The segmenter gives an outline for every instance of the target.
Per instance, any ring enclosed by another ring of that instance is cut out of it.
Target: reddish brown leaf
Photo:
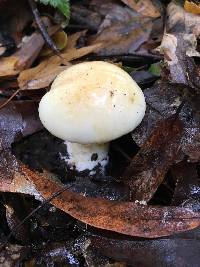
[[[177,156],[180,146],[181,137],[182,131],[182,126],[180,121],[175,117],[171,117],[171,118],[160,121],[157,125],[155,129],[147,140],[142,147],[138,153],[133,159],[131,163],[127,168],[123,176],[127,178],[126,183],[129,185],[132,192],[132,195],[135,200],[144,201],[148,201],[151,199],[158,187],[162,182],[166,173],[169,168],[173,163]]]
[[[169,235],[195,228],[200,225],[200,213],[194,212],[190,209],[171,207],[162,207],[138,205],[133,202],[124,202],[110,201],[102,199],[85,197],[76,193],[67,190],[51,201],[52,204],[77,219],[85,223],[99,228],[113,231],[133,236],[140,236],[149,238]],[[20,163],[12,156],[4,150],[1,154],[0,161],[1,166],[0,171],[0,190],[3,191],[20,192],[30,194],[36,196],[36,198],[41,199],[41,196],[46,199],[63,189],[63,185],[46,175],[40,175],[32,171]],[[10,166],[13,166],[11,170]]]

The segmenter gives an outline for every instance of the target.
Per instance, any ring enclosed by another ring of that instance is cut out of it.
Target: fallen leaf
[[[13,267],[21,265],[23,258],[24,260],[27,256],[29,249],[19,245],[15,244],[8,244],[2,252],[1,250],[0,265],[0,266],[4,267],[8,266],[9,267]],[[1,247],[1,242],[0,245]]]
[[[131,190],[133,199],[139,201],[144,201],[148,202],[153,196],[159,186],[162,182],[169,167],[173,164],[177,157],[180,147],[181,138],[182,132],[182,125],[178,117],[175,116],[168,119],[163,120],[157,124],[155,129],[143,145],[142,147],[136,155],[132,160],[130,164],[126,169],[123,175],[123,182],[126,178],[125,183],[129,185]]]
[[[52,37],[52,39],[59,50],[60,51],[62,51],[67,45],[67,38],[68,40],[67,34],[63,31],[59,31],[55,33]],[[45,45],[42,49],[40,53],[40,56],[45,56],[52,55],[53,53],[53,52],[50,48]]]
[[[123,2],[135,11],[136,11],[141,14],[145,16],[155,18],[160,17],[160,12],[158,8],[152,0],[122,0],[122,2]]]
[[[197,267],[199,265],[200,257],[199,251],[200,249],[200,240],[185,239],[177,238],[171,239],[147,240],[131,240],[107,238],[98,236],[90,236],[89,239],[91,243],[89,246],[95,249],[99,252],[106,256],[116,260],[122,261],[131,266],[153,267],[163,267],[168,266],[172,267],[183,266],[193,266]]]
[[[56,76],[64,70],[68,68],[70,66],[60,66],[58,62],[59,62],[59,58],[50,58],[44,61],[43,61],[37,66],[33,68],[28,69],[21,72],[18,78],[18,83],[20,88],[23,89],[39,89],[44,88],[50,85],[50,83],[54,80]]]
[[[14,69],[16,68],[14,67],[18,60],[18,57],[14,56],[9,56],[11,57],[6,57],[0,58],[0,77],[8,78],[8,77],[17,75],[20,72]]]
[[[200,183],[198,175],[197,166],[197,164],[193,163],[189,163],[185,161],[181,162],[182,163],[177,164],[171,169],[173,177],[176,181],[176,185],[172,201],[172,205],[178,205],[178,206],[191,208],[196,211],[200,211]]]
[[[144,93],[147,105],[147,109],[143,120],[141,124],[133,131],[132,136],[134,140],[139,146],[143,146],[143,145],[154,130],[158,121],[171,117],[175,113],[180,106],[185,100],[185,103],[179,116],[183,124],[183,132],[181,140],[181,146],[180,161],[186,154],[190,159],[191,161],[196,162],[200,159],[200,138],[199,134],[200,128],[200,122],[198,114],[198,103],[199,103],[197,95],[194,96],[194,100],[197,100],[196,107],[196,111],[188,95],[187,90],[183,85],[175,84],[164,83],[160,83],[155,85],[150,88],[144,90]],[[195,89],[192,88],[192,91],[195,92]]]
[[[61,57],[55,56],[53,56],[47,59],[42,61],[40,64],[33,68],[28,69],[21,72],[18,78],[19,87],[22,89],[38,89],[46,87],[50,85],[51,83],[59,73],[70,66],[69,62],[75,59],[77,59],[95,51],[102,45],[100,44],[96,44],[94,45],[83,47],[78,49],[74,48],[69,49],[67,52],[60,54]],[[61,64],[67,65],[65,66],[61,66]]]
[[[102,43],[102,47],[96,51],[97,54],[105,56],[112,55],[130,54],[135,52],[144,42],[148,41],[152,28],[152,20],[149,18],[142,17],[131,10],[131,9],[117,5],[114,5],[109,11],[106,15],[102,23],[99,28],[98,34],[92,36],[88,39],[89,44],[93,44],[101,42]]]
[[[187,62],[186,58],[189,57],[195,56],[199,57],[200,55],[196,49],[197,45],[197,39],[200,34],[200,17],[196,15],[185,12],[185,11],[181,6],[174,2],[172,2],[167,6],[167,11],[168,17],[166,25],[166,31],[164,34],[161,44],[157,50],[164,54],[165,60],[170,72],[170,80],[175,83],[180,83],[188,85],[188,75]]]
[[[12,55],[13,56],[0,58],[0,77],[8,77],[17,75],[22,70],[27,68],[31,66],[34,61],[37,57],[44,44],[44,40],[40,33],[34,33],[25,41],[27,42],[23,42],[21,48],[15,53]],[[50,35],[57,31],[58,30],[58,26],[52,26],[54,27],[50,28],[49,33]]]
[[[188,12],[195,14],[200,14],[200,4],[194,3],[190,1],[186,0],[185,0],[184,7],[184,9]]]
[[[13,101],[9,103],[6,106],[0,110],[0,150],[10,148],[12,143],[18,140],[24,136],[26,136],[42,129],[42,125],[37,114],[38,114],[37,108],[37,104],[33,101]]]
[[[108,201],[104,199],[85,197],[73,192],[67,190],[51,201],[52,204],[77,219],[85,223],[99,228],[134,236],[150,237],[149,238],[168,235],[192,229],[200,225],[199,212],[194,212],[188,208],[166,207],[146,206],[137,204],[133,202]],[[3,122],[0,128],[3,134],[1,134],[1,145],[3,149],[0,155],[0,191],[17,192],[33,195],[38,199],[47,199],[56,193],[64,190],[64,185],[52,178],[46,174],[39,174],[30,170],[16,159],[11,153],[9,149],[17,134],[23,132],[23,120],[20,118],[18,125],[13,130],[13,118],[12,115],[8,125],[12,129],[6,131]],[[11,132],[11,136],[5,133]],[[34,115],[29,113],[30,118]],[[29,129],[28,124],[25,128]],[[6,122],[8,121],[6,116]]]

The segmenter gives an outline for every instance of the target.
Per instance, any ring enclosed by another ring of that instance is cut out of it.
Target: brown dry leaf
[[[80,37],[85,36],[85,35],[87,31],[88,30],[84,30],[84,31],[77,32],[69,36],[68,37],[67,45],[65,49],[64,48],[64,52],[67,52],[67,50],[71,49],[76,47],[77,42]]]
[[[132,199],[140,201],[149,201],[153,196],[157,189],[164,179],[165,175],[169,168],[174,162],[177,157],[178,152],[179,152],[182,133],[182,125],[178,118],[172,117],[161,121],[157,124],[155,129],[143,145],[142,147],[125,171],[123,175],[126,179],[125,183],[129,185],[132,193]]]
[[[38,89],[43,88],[49,86],[58,74],[68,67],[70,66],[69,61],[80,58],[86,55],[95,51],[102,45],[100,44],[96,44],[94,45],[83,47],[78,49],[74,48],[69,49],[67,52],[60,54],[61,58],[57,56],[53,56],[43,61],[37,66],[33,68],[25,70],[21,72],[18,78],[19,87],[22,89]],[[61,66],[61,64],[65,64],[67,66]]]
[[[158,7],[156,7],[152,0],[120,0],[123,2],[131,8],[139,13],[144,16],[155,18],[157,18],[161,15],[159,10]]]
[[[197,44],[197,38],[200,34],[200,16],[186,12],[181,6],[174,2],[172,2],[167,6],[167,11],[168,17],[166,25],[166,31],[163,37],[162,42],[160,46],[157,50],[164,55],[166,62],[170,71],[171,81],[177,83],[188,84],[187,74],[187,70],[186,57],[200,56],[199,52],[196,50]]]
[[[113,55],[130,54],[135,52],[139,47],[149,39],[150,34],[152,30],[152,20],[149,18],[142,17],[131,10],[127,7],[120,6],[115,4],[109,11],[106,15],[101,25],[100,25],[98,33],[92,36],[88,40],[89,44],[93,44],[101,42],[103,46],[96,51],[100,55],[106,56]]]
[[[60,66],[60,58],[56,57],[51,57],[44,61],[43,61],[37,66],[33,68],[28,69],[21,72],[18,78],[18,83],[20,88],[23,89],[38,89],[47,87],[55,78],[58,74],[67,68],[69,67],[67,66]]]
[[[20,72],[14,68],[16,67],[14,67],[18,60],[19,60],[18,57],[14,56],[9,56],[11,57],[6,57],[0,58],[0,77],[8,78],[8,77],[17,75]]]
[[[0,77],[6,77],[13,76],[17,75],[20,71],[27,68],[31,66],[34,61],[37,57],[40,51],[44,44],[44,40],[40,33],[34,33],[29,37],[27,37],[27,38],[22,44],[21,48],[15,53],[12,55],[13,56],[0,58]],[[57,31],[58,30],[58,26],[54,26],[50,28],[49,33],[50,35]]]
[[[194,3],[190,1],[186,0],[184,4],[184,9],[188,12],[195,14],[200,14],[200,4]]]

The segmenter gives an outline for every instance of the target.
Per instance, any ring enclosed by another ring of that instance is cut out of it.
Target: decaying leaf
[[[20,71],[29,67],[30,67],[38,55],[44,44],[44,42],[43,38],[40,33],[34,33],[24,41],[20,49],[10,57],[5,57],[0,59],[0,77],[6,77],[13,76],[17,75]],[[49,34],[53,34],[54,33],[58,30],[58,26],[54,26],[49,30]]]
[[[127,179],[126,182],[130,187],[132,194],[132,199],[140,201],[148,201],[151,199],[158,187],[162,182],[164,178],[166,173],[170,167],[176,159],[180,148],[181,137],[182,133],[182,126],[180,120],[175,116],[168,119],[163,120],[157,124],[155,129],[143,145],[141,149],[133,159],[123,175]]]
[[[200,17],[194,14],[188,13],[178,4],[172,1],[168,6],[167,11],[168,17],[165,34],[164,34],[162,42],[158,50],[163,53],[169,69],[170,71],[170,77],[171,81],[177,83],[188,84],[187,71],[187,64],[186,57],[199,56],[200,54],[196,50],[197,42],[197,38],[200,34]]]
[[[38,89],[43,88],[49,86],[58,74],[70,66],[69,61],[80,58],[88,54],[93,52],[101,46],[101,44],[95,44],[97,45],[93,45],[84,47],[78,49],[74,48],[72,48],[65,52],[59,55],[62,57],[54,56],[53,56],[44,60],[37,66],[33,68],[28,69],[21,72],[18,78],[19,87],[22,89]],[[65,65],[66,66],[61,66],[61,64]]]
[[[200,122],[198,114],[195,116],[194,114],[198,112],[192,105],[193,104],[187,101],[190,101],[188,94],[184,96],[185,88],[181,85],[165,83],[155,84],[153,87],[144,90],[145,97],[147,104],[147,108],[145,116],[142,122],[136,130],[132,134],[133,138],[139,146],[142,146],[154,130],[158,121],[173,116],[183,101],[186,101],[179,116],[183,124],[183,132],[181,140],[181,151],[183,152],[181,158],[185,155],[188,155],[192,161],[198,161],[200,158],[200,138],[199,134],[200,130]],[[197,95],[194,99],[198,102],[198,98]],[[162,99],[162,101],[159,100]]]
[[[117,260],[122,261],[131,266],[156,267],[163,267],[168,266],[172,267],[183,266],[193,266],[198,267],[200,259],[199,251],[200,249],[200,240],[193,239],[177,238],[172,239],[148,240],[134,240],[116,239],[94,236],[89,238],[91,244],[89,245],[108,257],[113,258]]]
[[[146,18],[142,17],[127,7],[123,7],[118,5],[114,5],[109,11],[106,15],[104,20],[100,26],[98,33],[89,38],[89,44],[95,44],[101,42],[103,47],[97,50],[97,54],[106,56],[111,55],[130,54],[135,52],[142,44],[148,40],[152,29],[152,21],[150,18]]]
[[[160,16],[160,12],[158,8],[155,4],[153,0],[122,0],[122,2],[123,2],[131,8],[141,14],[148,17],[156,18]]]
[[[184,9],[188,12],[190,12],[194,14],[200,14],[200,4],[195,3],[187,0],[185,0],[184,7]]]
[[[27,256],[28,250],[29,249],[22,246],[14,244],[8,244],[2,252],[1,250],[0,262],[0,266],[5,267],[12,267],[19,266],[23,259]],[[0,245],[1,247],[1,243]]]
[[[18,140],[18,139],[33,133],[41,129],[42,129],[42,125],[38,117],[37,107],[37,103],[33,101],[13,101],[8,104],[3,108],[1,109],[0,114],[0,150],[10,148],[13,142]]]
[[[174,166],[171,171],[172,171],[173,176],[176,181],[176,185],[172,202],[173,205],[179,205],[179,206],[192,208],[192,209],[197,211],[200,210],[200,183],[197,170],[197,164],[193,163],[189,163],[185,161],[182,162]]]
[[[51,201],[53,205],[69,214],[75,218],[85,223],[96,227],[121,233],[133,236],[140,236],[149,238],[163,236],[192,229],[200,225],[199,214],[198,212],[194,212],[190,209],[179,208],[175,207],[165,207],[147,206],[136,204],[133,202],[124,202],[110,201],[102,199],[85,197],[73,192],[67,190]],[[2,155],[3,159],[1,170],[0,185],[1,191],[13,191],[13,187],[16,193],[19,190],[24,192],[25,184],[28,189],[26,193],[30,193],[38,198],[42,196],[46,199],[58,192],[62,191],[63,185],[52,179],[46,175],[37,174],[18,162],[14,158],[15,169],[11,170],[7,180],[7,190],[5,190],[5,172],[7,169],[6,155]],[[12,160],[9,156],[9,161],[13,161]],[[31,188],[33,192],[29,192]]]

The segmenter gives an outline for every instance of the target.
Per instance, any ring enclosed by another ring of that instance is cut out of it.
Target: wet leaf
[[[139,146],[142,146],[154,130],[158,121],[173,116],[182,102],[186,101],[179,116],[183,124],[183,132],[181,140],[181,149],[182,153],[181,158],[185,155],[188,155],[192,161],[198,161],[200,158],[200,145],[199,138],[200,122],[198,114],[196,114],[198,111],[194,109],[191,102],[187,103],[190,101],[190,97],[188,96],[187,89],[180,85],[176,84],[160,83],[148,89],[144,89],[144,93],[147,105],[147,108],[145,116],[141,124],[133,131],[132,136],[133,138]],[[194,99],[198,102],[198,97],[195,95]],[[195,91],[192,89],[193,93]],[[184,95],[186,91],[186,95]],[[162,99],[162,101],[159,100]]]
[[[182,125],[178,117],[175,116],[171,118],[162,121],[157,124],[155,130],[153,130],[151,134],[125,171],[123,175],[123,179],[126,178],[126,182],[125,183],[129,185],[132,193],[132,199],[140,201],[149,201],[153,196],[157,189],[164,179],[165,175],[169,168],[173,163],[176,159],[180,148],[181,137],[182,133]]]
[[[19,266],[24,258],[27,256],[28,249],[22,246],[15,244],[8,244],[2,252],[1,250],[0,265],[3,267],[7,267],[5,266],[12,267]],[[0,245],[1,247],[1,243]]]
[[[38,116],[37,108],[37,104],[33,101],[13,101],[8,104],[3,108],[0,111],[0,150],[8,148],[10,148],[13,142],[18,140],[23,137],[33,133],[43,128],[42,127],[42,126]]]
[[[189,163],[185,161],[184,161],[172,167],[172,173],[173,177],[176,181],[176,185],[173,198],[172,200],[172,204],[177,205],[184,207],[188,207],[193,209],[194,210],[199,211],[200,209],[200,183],[197,170],[197,165],[194,163]]]
[[[136,204],[133,202],[110,201],[102,199],[85,197],[73,192],[66,190],[50,202],[55,206],[77,219],[87,224],[100,228],[128,235],[146,237],[150,238],[169,235],[195,228],[200,225],[200,221],[199,218],[200,214],[189,209],[173,207],[165,207],[147,206]],[[46,199],[63,189],[63,185],[44,174],[43,175],[35,173],[20,163],[12,156],[8,152],[4,151],[1,155],[0,191],[19,192],[32,195],[41,200],[41,196]],[[11,169],[7,167],[11,165],[15,167]]]
[[[172,267],[183,266],[193,266],[198,267],[200,259],[199,251],[200,247],[200,240],[184,239],[180,239],[176,238],[172,239],[148,240],[124,240],[114,239],[95,236],[90,237],[91,243],[90,247],[93,247],[106,256],[116,260],[122,261],[132,266],[155,267],[163,267],[168,266]]]

